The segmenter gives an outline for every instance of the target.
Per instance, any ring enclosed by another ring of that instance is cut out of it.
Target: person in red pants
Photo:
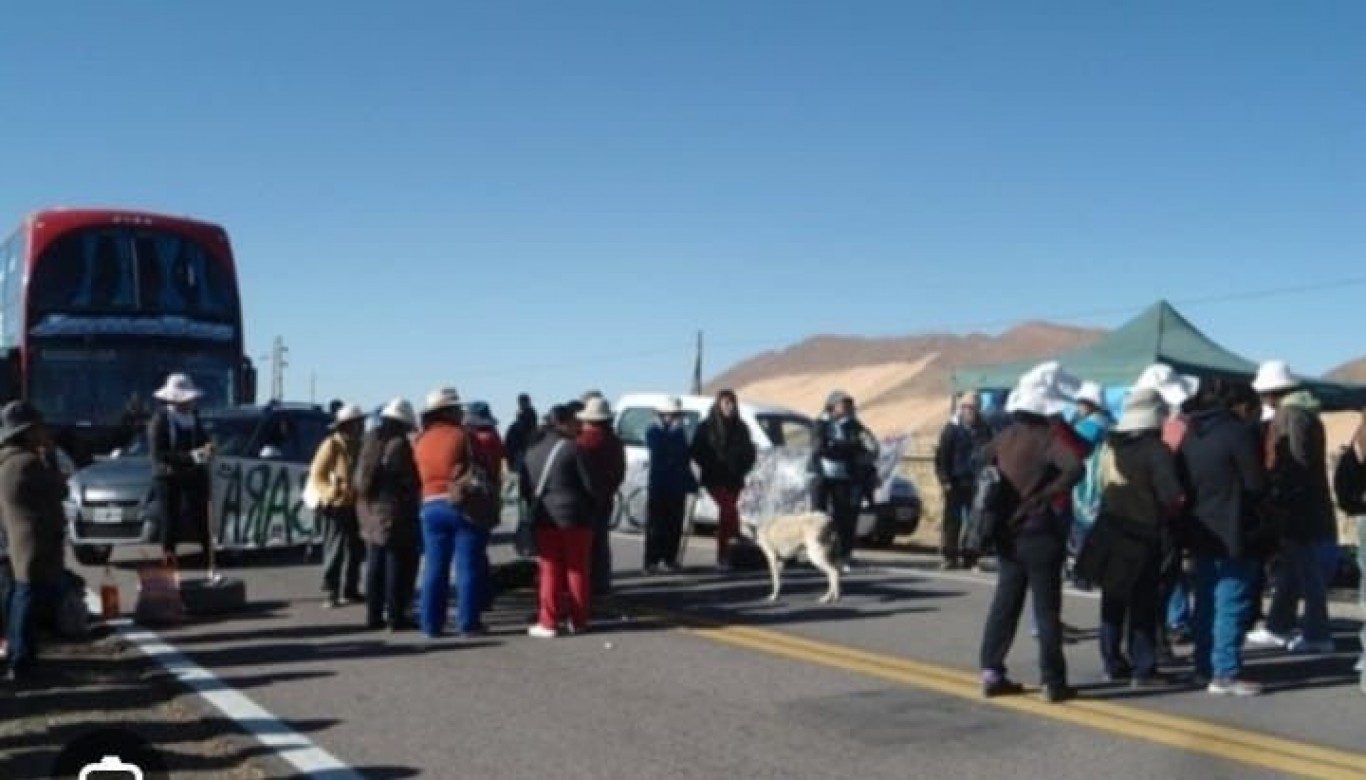
[[[749,427],[740,416],[737,395],[732,390],[722,390],[717,395],[706,417],[694,436],[691,446],[691,458],[700,470],[700,482],[718,507],[717,548],[717,569],[724,571],[729,569],[728,553],[730,544],[739,534],[740,517],[737,504],[747,477],[755,464],[757,455]]]
[[[538,552],[539,580],[539,606],[537,623],[529,628],[528,635],[537,638],[554,638],[564,631],[571,634],[587,630],[590,611],[590,581],[594,515],[596,506],[590,465],[576,443],[579,425],[573,411],[564,405],[551,410],[551,426],[547,434],[526,453],[520,472],[520,484],[523,496],[534,517]],[[562,604],[562,595],[568,591],[568,615]]]

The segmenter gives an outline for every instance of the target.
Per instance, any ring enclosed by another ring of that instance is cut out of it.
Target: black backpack
[[[1347,445],[1340,449],[1333,475],[1333,488],[1337,506],[1345,513],[1352,515],[1366,514],[1366,467],[1358,456],[1353,446]]]

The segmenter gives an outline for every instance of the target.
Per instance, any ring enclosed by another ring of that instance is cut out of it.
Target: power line
[[[1274,287],[1170,300],[1173,306],[1188,308],[1223,303],[1273,298],[1291,295],[1366,286],[1366,277],[1350,277],[1331,281]],[[523,365],[490,372],[472,372],[465,376],[476,378],[489,378],[583,366],[587,364],[612,364],[632,359],[670,354],[686,355],[689,345],[674,346],[579,357],[572,361]],[[1066,323],[1103,317],[1128,315],[1136,312],[1142,305],[1131,305],[1080,310],[1062,314],[1055,313],[949,326],[935,326],[922,329],[924,333],[960,333],[1008,327],[1030,320],[1046,320],[1050,322]],[[777,339],[745,339],[709,341],[709,347],[762,347],[771,349],[792,344],[789,338]],[[888,339],[896,336],[881,336]]]

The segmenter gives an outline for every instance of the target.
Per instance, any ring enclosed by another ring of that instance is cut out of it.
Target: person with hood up
[[[1266,471],[1247,423],[1230,410],[1237,392],[1231,383],[1215,379],[1202,382],[1178,453],[1187,499],[1187,535],[1196,563],[1194,598],[1193,630],[1195,676],[1212,695],[1256,696],[1262,692],[1261,684],[1243,678],[1244,626],[1252,608],[1253,588],[1261,560],[1257,553],[1256,539],[1264,522],[1259,508],[1267,489]]]
[[[41,412],[25,401],[12,401],[0,409],[0,553],[1,590],[8,593],[5,608],[9,678],[18,682],[32,675],[37,652],[35,626],[37,615],[51,612],[61,595],[64,548],[65,516],[62,503],[67,494],[67,485],[60,472],[46,464],[43,453],[51,443]]]
[[[983,693],[987,698],[1022,693],[1023,687],[1009,678],[1005,665],[1024,606],[1026,593],[1031,593],[1038,638],[1043,697],[1050,702],[1064,701],[1074,695],[1067,682],[1061,622],[1062,576],[1065,563],[1068,518],[1059,507],[1085,473],[1084,463],[1055,423],[1079,383],[1055,363],[1046,363],[1023,375],[1006,404],[1013,421],[987,445],[983,453],[984,462],[996,466],[1002,477],[999,506],[1004,525],[994,534],[999,564],[996,588],[984,630],[980,653]]]
[[[1162,442],[1160,433],[1167,411],[1159,393],[1152,389],[1136,389],[1126,398],[1121,418],[1109,434],[1097,457],[1099,500],[1098,523],[1105,523],[1104,532],[1090,541],[1099,544],[1103,538],[1127,549],[1123,556],[1111,556],[1107,568],[1096,576],[1102,588],[1100,647],[1107,677],[1112,681],[1129,678],[1136,689],[1163,683],[1157,674],[1157,626],[1159,618],[1159,585],[1165,526],[1178,518],[1185,497],[1178,478],[1174,453]],[[1126,626],[1128,655],[1124,652]]]
[[[1277,569],[1273,597],[1262,628],[1249,634],[1248,642],[1259,645],[1280,647],[1296,653],[1329,653],[1334,650],[1327,609],[1327,585],[1319,558],[1319,547],[1337,542],[1336,516],[1328,474],[1326,434],[1320,416],[1320,404],[1284,361],[1274,360],[1260,365],[1253,387],[1274,412],[1265,440],[1265,460],[1270,479],[1272,514],[1280,520],[1280,564]],[[1293,637],[1298,601],[1305,603],[1301,634]]]
[[[729,571],[729,546],[740,533],[739,498],[749,474],[755,466],[757,453],[748,424],[740,417],[738,399],[733,390],[721,390],[717,394],[709,411],[693,438],[690,456],[700,471],[700,482],[718,507],[718,524],[716,534],[716,561],[719,571]]]
[[[538,415],[529,395],[523,392],[517,396],[517,411],[515,419],[508,427],[504,437],[508,467],[513,474],[517,473],[527,449],[531,446],[540,426]]]
[[[415,628],[408,611],[412,601],[421,542],[419,520],[421,501],[421,484],[410,438],[417,426],[417,419],[411,403],[401,398],[394,398],[381,411],[379,426],[365,435],[358,458],[356,486],[358,514],[362,537],[367,543],[366,581],[367,626],[374,630],[387,625],[391,632]]]
[[[165,385],[153,394],[164,405],[152,415],[148,425],[148,440],[156,493],[161,514],[161,541],[165,566],[177,567],[177,551],[181,529],[187,527],[200,537],[206,563],[210,560],[209,549],[213,542],[209,526],[210,476],[208,463],[215,448],[197,413],[196,403],[203,395],[187,374],[175,373],[168,376]]]
[[[648,575],[664,570],[675,572],[680,570],[682,533],[686,518],[688,498],[699,490],[691,464],[690,441],[681,398],[670,397],[658,411],[659,420],[647,430],[645,438],[649,456],[647,483],[647,516],[644,563],[644,572]]]
[[[809,469],[813,477],[812,508],[831,515],[837,536],[842,570],[847,573],[853,562],[859,512],[864,500],[869,471],[875,469],[880,447],[875,436],[857,417],[855,401],[847,392],[836,390],[829,394],[822,414],[815,423],[813,434],[813,448]]]
[[[580,423],[567,405],[557,405],[550,412],[551,426],[525,456],[519,481],[522,496],[534,519],[539,573],[538,621],[527,630],[531,637],[541,639],[556,638],[562,631],[573,634],[588,630],[591,611],[592,523],[597,506],[596,491],[592,483],[591,467],[576,443]]]
[[[625,479],[626,471],[625,446],[613,428],[614,413],[605,397],[597,395],[587,397],[584,409],[575,415],[582,426],[576,440],[578,447],[589,467],[595,502],[593,529],[591,578],[592,593],[595,598],[610,594],[612,585],[612,562],[610,532],[617,493]]]
[[[316,512],[323,530],[324,546],[323,589],[326,595],[323,607],[332,608],[362,601],[360,574],[366,546],[361,538],[356,510],[356,491],[352,481],[360,450],[366,415],[361,407],[351,404],[341,406],[335,414],[335,421],[313,457],[308,476],[310,487],[318,500]]]
[[[976,551],[962,550],[962,544],[966,519],[971,507],[982,462],[982,451],[995,433],[982,416],[980,395],[970,391],[962,394],[957,403],[957,412],[941,431],[934,458],[936,474],[944,497],[944,510],[941,531],[941,569],[950,570],[963,566],[970,569],[975,563]]]

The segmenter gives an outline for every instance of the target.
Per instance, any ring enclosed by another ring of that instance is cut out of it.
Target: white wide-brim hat
[[[444,409],[463,406],[458,392],[454,388],[444,387],[431,391],[425,399],[424,414]]]
[[[669,397],[656,411],[661,415],[679,415],[683,414],[685,410],[681,398],[677,397]]]
[[[584,422],[607,422],[614,418],[609,402],[601,396],[596,396],[588,399],[583,410],[577,413],[577,418]]]
[[[1088,403],[1093,406],[1099,408],[1104,408],[1104,395],[1102,385],[1093,381],[1085,381],[1081,385],[1075,397],[1076,403]]]
[[[353,404],[348,404],[341,407],[336,414],[332,427],[334,429],[338,428],[347,423],[364,419],[366,415],[365,411],[359,405]]]
[[[1154,388],[1139,388],[1132,391],[1125,400],[1120,418],[1113,429],[1117,432],[1135,432],[1161,429],[1164,423],[1167,411],[1165,402],[1160,392]]]
[[[1198,378],[1177,373],[1171,366],[1159,363],[1148,366],[1133,384],[1132,389],[1152,389],[1157,391],[1167,405],[1172,408],[1178,408],[1197,393],[1199,386]]]
[[[1013,389],[1007,398],[1006,409],[1007,413],[1024,412],[1046,417],[1064,413],[1070,400],[1044,388],[1035,386]]]
[[[1079,392],[1082,384],[1080,380],[1068,372],[1056,361],[1050,361],[1034,367],[1021,376],[1015,388],[1008,396],[1006,412],[1025,412],[1043,416],[1051,416],[1063,413]]]
[[[417,427],[417,419],[413,406],[404,398],[395,398],[383,407],[380,414],[382,418],[397,421],[405,424],[412,429]]]
[[[186,403],[197,400],[203,396],[203,391],[199,390],[188,375],[181,373],[173,373],[167,377],[165,385],[153,393],[153,397],[164,402],[175,404]]]
[[[1281,392],[1296,389],[1302,384],[1302,380],[1293,373],[1285,361],[1273,360],[1262,363],[1259,367],[1252,386],[1255,391],[1261,394]]]
[[[1048,388],[1056,394],[1069,399],[1075,398],[1082,388],[1082,381],[1063,367],[1058,361],[1048,361],[1035,366],[1023,374],[1017,381],[1017,388],[1032,386]]]

